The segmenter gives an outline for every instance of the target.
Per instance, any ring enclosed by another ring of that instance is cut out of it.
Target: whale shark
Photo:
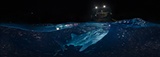
[[[68,46],[73,45],[74,47],[79,46],[80,46],[79,52],[83,51],[89,47],[90,46],[94,44],[95,44],[102,39],[103,39],[104,36],[108,34],[109,30],[105,30],[102,28],[98,28],[100,29],[96,29],[82,34],[78,35],[77,35],[73,33],[71,35],[72,39],[71,37],[71,41],[70,39],[66,44],[61,45],[63,44],[60,44],[63,51],[64,50],[66,49],[65,46]],[[58,43],[59,43],[59,42],[58,41]]]
[[[72,40],[68,43],[65,45],[69,46],[71,45],[76,46],[82,46],[79,51],[80,51],[80,52],[84,50],[90,46],[96,43],[101,40],[104,36],[108,34],[109,31],[101,29],[98,29],[91,31],[84,34],[79,35],[73,34],[71,34]]]

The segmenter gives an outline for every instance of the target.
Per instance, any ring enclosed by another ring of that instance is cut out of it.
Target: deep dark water
[[[91,30],[100,28],[101,27],[93,26],[92,25],[97,22],[89,23],[91,22],[85,23],[71,23],[67,24],[70,26],[65,26],[66,24],[64,24],[52,25],[52,24],[40,26],[28,26],[17,24],[1,24],[0,29],[0,57],[160,57],[160,25],[144,21],[143,20],[138,18],[134,18],[134,19],[118,21],[117,22],[105,23],[97,23],[100,24],[110,24],[110,25],[109,29],[105,29],[109,31],[109,33],[99,41],[97,43],[90,46],[88,48],[81,52],[79,52],[80,47],[79,46],[75,47],[73,45],[69,46],[66,46],[66,48],[63,52],[60,45],[60,44],[55,41],[57,41],[61,43],[61,44],[65,44],[67,41],[71,40],[71,34],[74,33],[78,35],[83,34]],[[59,26],[62,25],[63,27]],[[84,26],[87,25],[89,26]]]

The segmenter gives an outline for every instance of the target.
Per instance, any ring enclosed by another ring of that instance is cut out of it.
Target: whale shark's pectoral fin
[[[81,52],[82,51],[89,47],[91,44],[86,44],[82,46],[79,51]]]

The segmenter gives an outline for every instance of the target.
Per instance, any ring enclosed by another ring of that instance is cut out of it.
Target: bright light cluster
[[[104,4],[102,8],[106,8],[106,4],[105,6]],[[98,6],[95,6],[95,9],[98,9]]]
[[[103,5],[103,8],[106,8],[106,5]]]
[[[98,9],[98,6],[95,6],[95,9]]]

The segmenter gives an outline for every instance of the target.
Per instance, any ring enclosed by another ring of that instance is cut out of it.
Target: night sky
[[[112,18],[116,19],[117,20],[127,19],[134,18],[141,18],[147,21],[155,22],[156,23],[160,22],[160,1],[148,0],[141,1],[139,0],[83,0],[71,0],[73,1],[65,0],[42,0],[44,1],[39,0],[35,0],[17,1],[10,1],[6,0],[0,2],[0,20],[1,22],[18,23],[56,23],[73,22],[85,22],[89,21],[90,14],[92,9],[93,9],[95,4],[106,4],[110,5],[111,8],[113,13]]]

